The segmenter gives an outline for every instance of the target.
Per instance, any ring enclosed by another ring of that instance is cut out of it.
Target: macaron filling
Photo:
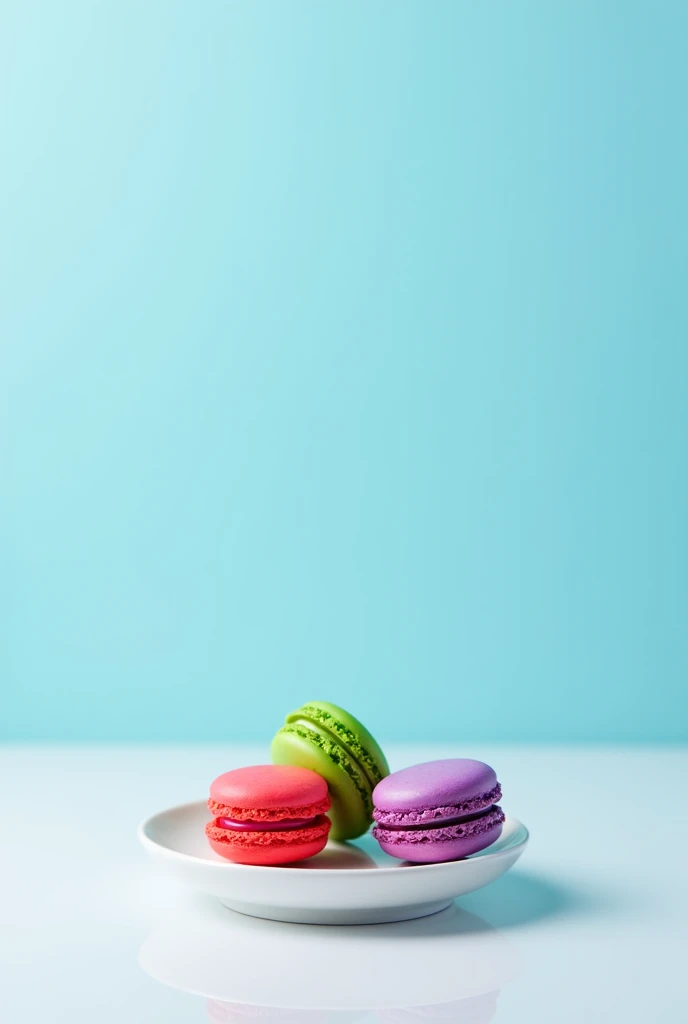
[[[304,724],[289,724],[282,728],[281,733],[297,735],[302,739],[319,747],[323,752],[335,765],[346,773],[356,789],[360,797],[368,817],[372,816],[371,786],[364,772],[360,770],[358,764],[350,757],[342,744],[327,733],[318,732]]]
[[[432,828],[443,828],[447,826],[461,825],[481,819],[495,810],[501,810],[493,805],[489,807],[471,814],[460,815],[440,820],[436,820],[431,823],[426,823],[420,822],[412,824],[388,823],[377,823],[376,827],[392,831],[432,830]]]
[[[472,815],[462,821],[456,822],[437,823],[434,827],[420,826],[400,828],[391,828],[377,824],[373,831],[373,835],[379,842],[388,844],[425,843],[443,842],[472,837],[486,833],[503,824],[505,817],[501,807],[494,806],[479,814]]]
[[[311,729],[315,726],[321,728],[331,739],[344,745],[348,752],[354,759],[367,777],[373,789],[382,779],[383,775],[376,760],[361,743],[357,735],[342,722],[329,712],[314,705],[304,705],[301,709],[287,716],[286,725],[301,725]]]
[[[317,815],[309,818],[296,818],[273,821],[240,820],[224,817],[215,818],[216,827],[235,831],[286,831],[297,830],[310,827],[316,823]]]
[[[486,793],[477,795],[459,803],[451,805],[399,811],[375,807],[373,814],[375,822],[389,829],[407,828],[417,825],[428,828],[434,824],[438,826],[445,823],[456,822],[468,815],[478,815],[483,812],[488,811],[498,802],[502,795],[501,787],[498,782],[493,789]]]
[[[308,819],[305,825],[295,825],[292,818],[283,820],[291,823],[291,827],[280,828],[281,822],[255,823],[260,827],[251,829],[240,829],[223,827],[219,822],[226,819],[215,819],[206,823],[205,832],[209,840],[221,846],[237,849],[283,846],[297,846],[301,844],[311,844],[320,840],[324,846],[331,827],[331,821],[324,815],[319,815],[312,819]]]

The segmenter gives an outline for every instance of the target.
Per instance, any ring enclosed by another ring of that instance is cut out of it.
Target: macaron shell
[[[287,846],[265,847],[244,847],[239,850],[224,843],[209,840],[209,844],[213,851],[222,857],[235,863],[240,864],[259,866],[278,866],[296,862],[307,859],[321,852],[327,843],[327,838],[320,840]]]
[[[332,807],[330,815],[332,822],[331,838],[338,840],[351,839],[362,835],[369,827],[372,816],[372,788],[368,780],[342,746],[329,737],[304,726],[294,725],[282,728],[271,742],[271,759],[278,765],[297,765],[318,773],[325,781],[329,790]]]
[[[206,825],[206,835],[213,850],[224,858],[237,863],[269,866],[290,863],[305,859],[319,853],[326,845],[330,828],[330,820],[321,815],[314,824],[305,828],[288,832],[246,832],[220,828],[213,820]]]
[[[375,836],[381,848],[390,856],[414,863],[439,863],[463,858],[487,848],[499,839],[504,823],[500,820],[484,831],[462,836],[451,836],[451,828],[414,831],[398,831],[394,833],[387,831],[381,837],[376,829]]]
[[[439,760],[413,765],[387,776],[376,786],[373,799],[376,809],[388,812],[413,812],[442,807],[458,807],[471,804],[470,809],[475,809],[475,801],[492,792],[498,784],[496,774],[490,766],[477,760],[460,758]]]
[[[246,818],[257,820],[278,820],[282,818],[299,818],[311,817],[326,810],[329,798],[326,782],[317,774],[295,765],[280,765],[270,764],[245,767],[226,772],[214,780],[210,788],[209,806],[214,815],[239,819]]]

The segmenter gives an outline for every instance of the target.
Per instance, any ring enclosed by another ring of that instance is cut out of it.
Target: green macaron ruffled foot
[[[352,839],[366,832],[372,820],[372,791],[379,781],[390,773],[385,756],[374,738],[357,719],[336,705],[322,701],[311,701],[287,716],[285,724],[277,733],[272,743],[271,754],[274,763],[296,765],[311,769],[323,777],[328,784],[332,806],[328,815],[332,822],[331,838],[341,840]]]

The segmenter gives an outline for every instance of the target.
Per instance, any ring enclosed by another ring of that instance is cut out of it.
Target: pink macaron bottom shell
[[[271,866],[290,863],[305,859],[319,853],[326,845],[331,824],[328,818],[320,814],[311,825],[300,829],[279,831],[268,830],[262,831],[238,831],[234,829],[221,828],[215,820],[207,824],[205,829],[211,848],[222,857],[235,863]]]
[[[493,807],[484,814],[469,821],[432,828],[387,829],[379,825],[374,828],[373,834],[382,849],[390,856],[415,863],[437,863],[460,859],[471,855],[490,846],[500,837],[505,817],[500,807]]]

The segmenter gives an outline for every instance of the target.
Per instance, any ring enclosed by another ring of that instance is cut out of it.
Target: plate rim
[[[154,840],[148,835],[147,830],[154,819],[172,813],[206,806],[206,800],[194,800],[166,808],[144,818],[138,825],[137,832],[139,840],[145,849],[150,852],[162,851],[163,855],[170,859],[193,863],[216,870],[225,871],[231,869],[259,876],[267,871],[274,874],[274,866],[240,864],[229,861],[213,861],[191,854],[181,852]],[[422,869],[431,870],[435,872],[455,869],[457,865],[480,861],[498,860],[511,855],[516,851],[522,852],[530,838],[529,828],[520,820],[512,815],[505,815],[506,819],[516,824],[523,833],[522,838],[513,844],[503,849],[491,852],[482,852],[457,860],[414,865],[414,870]],[[355,875],[360,878],[362,871],[358,868],[317,868],[313,867],[308,869],[308,875],[329,876]],[[279,874],[288,873],[304,877],[304,869],[282,864],[279,869]],[[375,866],[375,877],[398,871],[398,864],[387,867]]]

